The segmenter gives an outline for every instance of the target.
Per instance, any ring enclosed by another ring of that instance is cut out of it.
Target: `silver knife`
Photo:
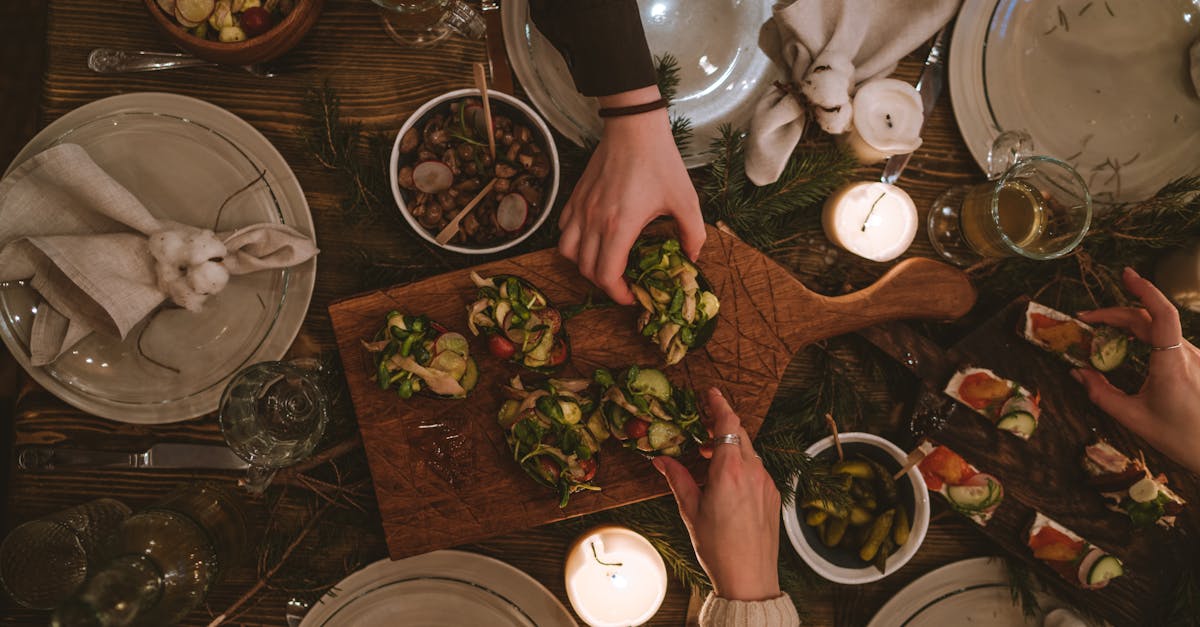
[[[945,75],[945,60],[948,43],[954,22],[950,21],[935,37],[916,88],[920,94],[923,105],[924,117],[922,128],[929,117],[944,85]],[[905,168],[913,153],[890,156],[885,166],[881,179],[883,183],[894,184]]]
[[[23,470],[45,471],[66,468],[132,468],[244,470],[249,465],[228,448],[222,445],[159,443],[142,452],[105,451],[61,448],[49,446],[25,446],[17,449],[17,467]]]

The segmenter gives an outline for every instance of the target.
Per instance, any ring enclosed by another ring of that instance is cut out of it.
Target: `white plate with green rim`
[[[944,627],[948,625],[970,625],[974,627],[1041,627],[1048,612],[1068,607],[1064,603],[1041,591],[1035,592],[1040,610],[1032,616],[1026,616],[1020,603],[1014,602],[1008,573],[1002,558],[981,557],[964,560],[941,567],[919,578],[904,588],[887,602],[874,616],[867,627]],[[1093,625],[1085,619],[1081,619],[1085,625]]]
[[[340,582],[313,607],[300,623],[300,627],[440,627],[450,625],[474,625],[494,627],[573,627],[577,625],[570,613],[547,589],[527,574],[499,560],[468,552],[441,550],[397,561],[381,560],[365,567]]]
[[[30,365],[28,343],[39,297],[30,287],[17,283],[0,287],[0,338],[33,379],[58,397],[84,411],[120,422],[158,424],[180,421],[216,411],[225,382],[243,366],[284,356],[302,325],[313,291],[316,264],[313,259],[296,267],[233,277],[223,291],[207,300],[200,313],[167,308],[134,328],[124,340],[93,333],[46,367]],[[147,92],[126,94],[98,100],[71,111],[46,127],[25,146],[9,167],[9,171],[32,156],[61,143],[78,143],[104,171],[130,190],[156,217],[212,228],[222,202],[265,170],[265,179],[231,200],[221,215],[220,231],[261,222],[284,223],[311,237],[314,227],[304,193],[286,161],[261,133],[230,112],[206,102],[181,95]]]
[[[1058,3],[1021,0],[965,0],[953,33],[949,64],[950,89],[957,123],[974,158],[985,169],[988,149],[1001,130],[1025,129],[1033,136],[1036,152],[1072,163],[1083,177],[1096,201],[1109,204],[1147,199],[1172,179],[1200,174],[1200,97],[1189,80],[1188,49],[1200,36],[1200,5],[1191,0],[1066,0]]]
[[[694,134],[681,156],[689,169],[711,162],[709,150],[723,123],[737,129],[746,130],[757,103],[782,75],[763,50],[777,40],[771,28],[764,29],[772,15],[772,2],[761,0],[742,2],[738,0],[639,0],[639,9],[647,41],[652,55],[671,54],[678,60],[680,81],[671,111],[691,120]],[[579,95],[563,58],[530,21],[528,0],[506,0],[501,6],[505,44],[512,67],[527,95],[551,125],[575,144],[598,138],[602,127],[595,99]]]

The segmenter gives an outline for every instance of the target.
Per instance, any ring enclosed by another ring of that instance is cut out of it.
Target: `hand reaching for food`
[[[607,118],[600,142],[565,207],[558,223],[562,231],[558,249],[565,257],[578,264],[581,274],[595,283],[617,302],[628,305],[634,303],[634,296],[622,277],[630,250],[644,227],[659,216],[671,216],[677,221],[684,252],[693,260],[698,256],[706,235],[697,195],[672,136],[667,110],[659,109],[639,114]],[[652,86],[600,98],[603,107],[622,107],[654,101],[660,97],[657,87]]]
[[[1085,322],[1105,324],[1126,329],[1143,342],[1152,347],[1148,376],[1138,394],[1128,395],[1116,388],[1099,372],[1083,369],[1073,370],[1071,375],[1083,384],[1094,403],[1162,452],[1194,472],[1200,473],[1200,397],[1200,349],[1183,339],[1178,310],[1154,285],[1127,267],[1122,278],[1127,290],[1141,301],[1145,308],[1115,307],[1080,313],[1077,317]]]
[[[760,601],[780,597],[777,566],[781,499],[773,481],[755,452],[749,437],[740,420],[721,393],[713,387],[706,394],[708,413],[713,419],[713,431],[717,440],[711,451],[711,462],[706,485],[701,489],[683,465],[668,456],[654,459],[654,466],[664,474],[675,496],[701,565],[710,576],[716,595],[724,599],[744,601]]]

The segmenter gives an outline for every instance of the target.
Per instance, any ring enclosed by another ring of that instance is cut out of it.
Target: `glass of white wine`
[[[380,7],[386,31],[397,42],[407,46],[430,46],[453,34],[472,39],[482,39],[486,32],[486,25],[481,15],[473,8],[461,0],[371,0]]]
[[[988,182],[980,185],[954,187],[936,200],[928,217],[928,235],[935,250],[945,259],[960,266],[966,266],[986,258],[1020,256],[1036,260],[1047,260],[1062,257],[1077,247],[1089,229],[1093,210],[1092,199],[1084,180],[1071,165],[1052,157],[1032,155],[1032,138],[1023,131],[1007,131],[997,137],[988,155]]]

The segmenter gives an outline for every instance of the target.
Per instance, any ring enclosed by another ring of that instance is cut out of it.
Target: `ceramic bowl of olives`
[[[488,92],[493,124],[488,128],[479,90],[463,89],[440,95],[421,106],[406,122],[397,135],[390,158],[389,171],[393,196],[404,218],[421,237],[442,248],[466,254],[489,254],[508,249],[525,240],[545,222],[556,198],[559,182],[558,152],[548,127],[538,114],[526,104],[508,94]],[[458,233],[444,245],[435,241],[438,234],[490,184],[483,198],[460,220]],[[495,158],[491,153],[487,133],[491,132],[495,140]]]

